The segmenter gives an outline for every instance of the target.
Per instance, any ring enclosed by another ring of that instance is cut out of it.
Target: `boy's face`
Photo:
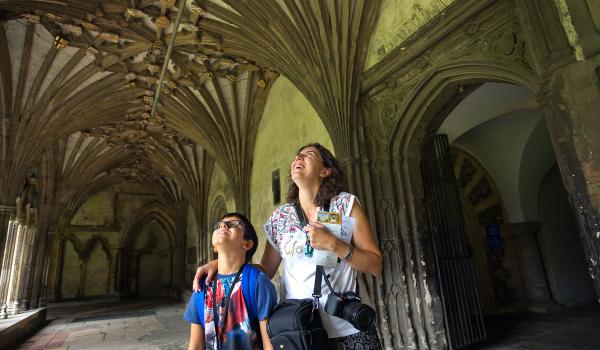
[[[236,250],[240,249],[244,251],[250,250],[253,244],[253,240],[244,240],[244,231],[243,224],[239,218],[231,216],[233,217],[224,217],[223,220],[216,224],[217,226],[212,235],[212,244],[216,252],[224,251],[226,249]]]

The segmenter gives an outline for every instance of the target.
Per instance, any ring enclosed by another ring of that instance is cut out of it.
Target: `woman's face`
[[[326,167],[318,149],[313,146],[308,146],[310,147],[303,148],[294,158],[291,164],[291,177],[294,182],[301,179],[317,179],[329,175],[329,169]]]

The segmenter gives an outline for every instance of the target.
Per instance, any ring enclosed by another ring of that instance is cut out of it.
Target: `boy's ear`
[[[247,251],[249,251],[254,245],[254,241],[250,239],[246,240],[245,239],[242,245],[242,248]]]

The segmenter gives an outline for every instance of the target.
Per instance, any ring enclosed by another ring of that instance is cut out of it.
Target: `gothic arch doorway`
[[[516,290],[522,289],[521,276],[518,267],[514,244],[508,225],[508,221],[501,195],[494,181],[482,165],[471,155],[466,151],[456,147],[450,147],[453,171],[459,190],[461,203],[469,241],[473,254],[473,259],[480,302],[485,314],[492,314],[509,311],[519,311],[519,306]]]
[[[152,203],[138,211],[125,227],[121,243],[122,250],[119,269],[120,273],[120,284],[119,289],[123,295],[135,295],[143,297],[168,296],[173,283],[174,267],[174,253],[176,245],[175,232],[175,224],[170,215],[159,204]]]
[[[556,206],[548,208],[549,199],[537,201],[541,198],[548,198],[549,190],[544,177],[557,162],[545,122],[544,113],[530,89],[507,83],[485,82],[462,86],[442,103],[438,102],[435,116],[429,116],[429,126],[421,126],[430,136],[424,137],[422,162],[426,162],[428,143],[432,136],[446,138],[451,167],[459,198],[463,223],[467,240],[456,257],[473,260],[473,274],[477,285],[471,287],[476,293],[487,320],[486,331],[497,336],[499,314],[521,315],[522,311],[553,312],[570,305],[555,298],[560,289],[563,295],[571,295],[570,300],[591,300],[584,290],[584,278],[579,278],[577,284],[563,282],[574,275],[563,270],[568,264],[562,264],[546,243],[548,239],[555,243],[559,239],[540,227],[558,215],[547,215],[548,211],[557,210]],[[462,347],[461,332],[468,332],[469,316],[477,307],[455,307],[448,304],[449,300],[457,299],[456,286],[444,287],[449,281],[445,274],[457,272],[440,271],[440,265],[449,257],[444,250],[442,255],[435,252],[448,337],[452,347]],[[569,247],[581,245],[579,235],[569,234]],[[424,194],[427,199],[429,183],[423,171]],[[439,234],[441,229],[433,227],[429,216],[432,235]],[[561,212],[567,216],[574,216],[566,205]],[[585,264],[579,264],[578,274],[585,275]],[[464,298],[476,301],[469,291],[464,291]],[[562,275],[553,275],[552,266],[559,267],[554,271],[563,271]],[[559,181],[559,187],[564,188],[560,176],[555,176]]]
[[[172,258],[173,250],[169,242],[169,238],[165,229],[159,221],[154,218],[150,218],[141,228],[139,233],[136,238],[132,247],[132,257],[135,261],[136,268],[135,275],[130,276],[135,278],[135,293],[140,297],[163,296],[167,296],[172,283]]]

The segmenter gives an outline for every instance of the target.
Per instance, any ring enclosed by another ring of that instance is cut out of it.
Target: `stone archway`
[[[151,203],[137,212],[129,221],[124,230],[120,245],[121,249],[118,270],[118,289],[123,295],[132,294],[144,296],[150,296],[167,295],[172,284],[175,274],[173,262],[176,244],[175,223],[172,218],[162,206],[156,203]]]
[[[385,180],[393,192],[389,195],[394,207],[399,209],[396,215],[399,227],[404,229],[399,238],[395,239],[390,238],[391,249],[399,249],[402,253],[398,257],[392,256],[386,264],[403,266],[402,273],[407,278],[412,275],[415,281],[404,286],[399,284],[397,294],[399,299],[396,303],[404,303],[403,299],[408,299],[408,308],[401,307],[396,311],[400,314],[405,313],[407,318],[416,313],[426,320],[422,329],[416,320],[415,329],[420,339],[428,339],[432,347],[443,347],[445,342],[442,300],[436,275],[434,260],[430,247],[431,240],[424,200],[424,186],[420,169],[423,148],[436,133],[443,121],[456,106],[477,87],[486,82],[504,82],[526,87],[537,92],[537,86],[533,72],[521,66],[516,66],[508,60],[490,58],[480,59],[464,58],[453,62],[439,65],[423,74],[418,83],[406,92],[407,96],[401,96],[402,91],[387,91],[387,97],[396,97],[400,99],[392,110],[382,113],[381,118],[387,113],[394,115],[394,123],[389,126],[392,131],[382,153],[388,154],[388,165],[392,172]],[[389,231],[391,224],[386,221],[382,230]],[[384,310],[382,314],[390,314],[394,312]],[[420,303],[420,300],[430,300],[426,303]],[[421,347],[427,347],[423,341]]]
[[[132,262],[136,267],[133,277],[135,281],[133,288],[136,295],[141,297],[158,296],[165,296],[169,294],[169,289],[173,282],[172,251],[165,228],[155,217],[148,217],[147,221],[142,225],[140,225],[140,231],[137,235],[131,248]]]

